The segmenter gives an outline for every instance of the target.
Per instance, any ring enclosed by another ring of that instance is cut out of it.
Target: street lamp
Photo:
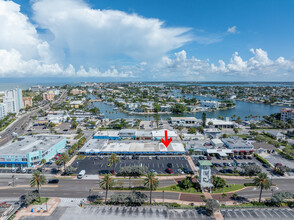
[[[12,182],[14,188],[15,182],[15,175],[12,175]]]

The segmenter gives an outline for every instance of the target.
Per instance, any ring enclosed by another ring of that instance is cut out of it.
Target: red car
[[[111,170],[110,173],[114,175],[117,173],[113,170]]]
[[[171,174],[175,173],[169,168],[168,167],[165,171],[170,174]]]

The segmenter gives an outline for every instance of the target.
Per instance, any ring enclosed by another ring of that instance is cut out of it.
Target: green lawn
[[[191,193],[202,194],[201,192],[197,192],[195,188],[191,188],[186,190],[180,188],[179,186],[175,185],[169,185],[171,186],[162,187],[157,189],[157,191],[169,191],[180,192]]]
[[[32,203],[34,205],[40,205],[44,203],[49,200],[49,198],[45,198],[41,197],[41,201],[40,202],[37,200]]]
[[[242,184],[229,184],[229,187],[224,187],[223,189],[219,189],[214,191],[211,192],[213,193],[226,193],[242,189],[244,188],[244,185]]]
[[[202,194],[201,192],[197,192],[195,188],[191,188],[186,190],[181,189],[179,186],[175,185],[169,185],[171,186],[162,187],[157,189],[157,191],[167,191],[182,192],[189,193]],[[229,184],[229,187],[226,187],[222,189],[217,189],[219,190],[212,191],[212,193],[227,193],[238,190],[245,188],[243,184]]]

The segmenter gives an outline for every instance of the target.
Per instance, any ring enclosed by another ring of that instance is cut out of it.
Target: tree
[[[207,113],[203,112],[202,117],[202,126],[205,127],[206,125],[206,114]]]
[[[185,112],[186,110],[186,106],[182,104],[177,104],[173,106],[172,106],[171,110],[173,113],[180,114]]]
[[[49,125],[50,128],[54,128],[55,126],[56,125],[52,122],[50,122]]]
[[[238,194],[234,193],[232,196],[234,200],[237,200],[238,196]]]
[[[114,170],[115,165],[119,163],[120,161],[120,160],[115,153],[112,153],[108,159],[109,165],[114,167],[113,168]]]
[[[233,128],[233,132],[234,130],[235,134],[238,134],[239,133],[239,129],[237,128]]]
[[[209,121],[208,124],[210,126],[214,125],[213,124],[213,122]]]
[[[111,204],[118,205],[118,204],[130,206],[141,206],[141,204],[145,203],[146,199],[147,199],[147,195],[144,194],[144,193],[132,191],[131,193],[127,194],[123,193],[125,194],[120,193],[112,195],[109,201],[108,200],[108,204]]]
[[[92,108],[91,107],[90,112],[95,115],[100,114],[100,109],[96,107]]]
[[[78,134],[82,133],[82,129],[80,128],[77,129],[77,134]]]
[[[157,129],[159,126],[159,119],[160,121],[159,116],[160,115],[156,114],[152,117],[154,117],[156,124]]]
[[[46,159],[43,158],[41,161],[41,164],[45,164],[46,163]]]
[[[71,126],[72,129],[76,129],[78,125],[79,124],[75,121],[77,120],[73,120]]]
[[[215,189],[224,188],[227,184],[225,180],[225,179],[222,178],[217,176],[212,176],[212,182]]]
[[[65,153],[62,153],[60,157],[57,159],[56,164],[59,165],[63,164],[64,170],[65,172],[65,166],[68,161],[69,161],[69,157],[67,153],[63,152]]]
[[[272,183],[270,179],[268,178],[266,173],[261,173],[257,175],[259,176],[255,178],[254,178],[253,182],[256,187],[260,188],[259,202],[261,202],[261,198],[263,189],[269,189],[272,185]]]
[[[136,119],[135,122],[136,123],[139,128],[140,126],[140,124],[142,120],[140,119]]]
[[[180,187],[186,190],[190,188],[191,186],[192,188],[193,183],[192,185],[192,181],[191,177],[186,177],[185,179],[181,180],[180,184],[179,182],[179,187]]]
[[[161,108],[160,105],[158,103],[154,103],[153,108],[154,108],[154,112],[158,113],[158,111],[159,113]]]
[[[216,211],[218,211],[220,209],[220,205],[218,201],[214,199],[207,199],[206,202],[205,208],[208,214],[211,215]]]
[[[281,206],[281,203],[285,202],[287,198],[288,199],[292,199],[294,195],[292,194],[294,193],[286,192],[277,192],[275,193],[274,193],[270,200],[270,201],[272,204],[276,204],[277,206]]]
[[[107,201],[107,197],[108,191],[114,183],[111,178],[111,175],[109,174],[105,174],[102,180],[100,180],[99,185],[102,188],[106,190],[105,198],[105,202]]]
[[[73,174],[77,168],[72,166],[67,166],[65,169],[64,173],[67,175]]]
[[[255,176],[260,173],[261,173],[262,169],[261,170],[260,166],[254,164],[252,165],[247,165],[243,167],[244,171],[244,174],[251,177],[251,176]]]
[[[236,123],[241,124],[242,122],[242,120],[240,116],[238,116],[236,120]]]
[[[32,177],[30,181],[30,186],[33,187],[37,187],[39,201],[41,201],[40,198],[40,187],[46,183],[47,181],[46,182],[46,178],[43,174],[42,175],[40,171],[35,171],[32,175]]]
[[[177,127],[177,128],[180,132],[185,128],[181,125]]]
[[[191,134],[195,134],[197,132],[197,128],[195,127],[189,127],[188,129],[188,133]]]
[[[147,172],[146,179],[144,181],[144,186],[147,186],[149,188],[150,192],[150,203],[151,205],[152,197],[152,190],[154,190],[158,187],[159,183],[158,179],[156,177],[155,179],[155,174],[153,172],[149,172],[148,174]]]

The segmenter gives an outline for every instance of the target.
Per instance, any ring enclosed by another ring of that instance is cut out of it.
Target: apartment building
[[[291,120],[293,124],[294,122],[294,109],[292,108],[281,108],[280,110],[281,116],[281,120],[284,122],[289,122],[287,121]]]

